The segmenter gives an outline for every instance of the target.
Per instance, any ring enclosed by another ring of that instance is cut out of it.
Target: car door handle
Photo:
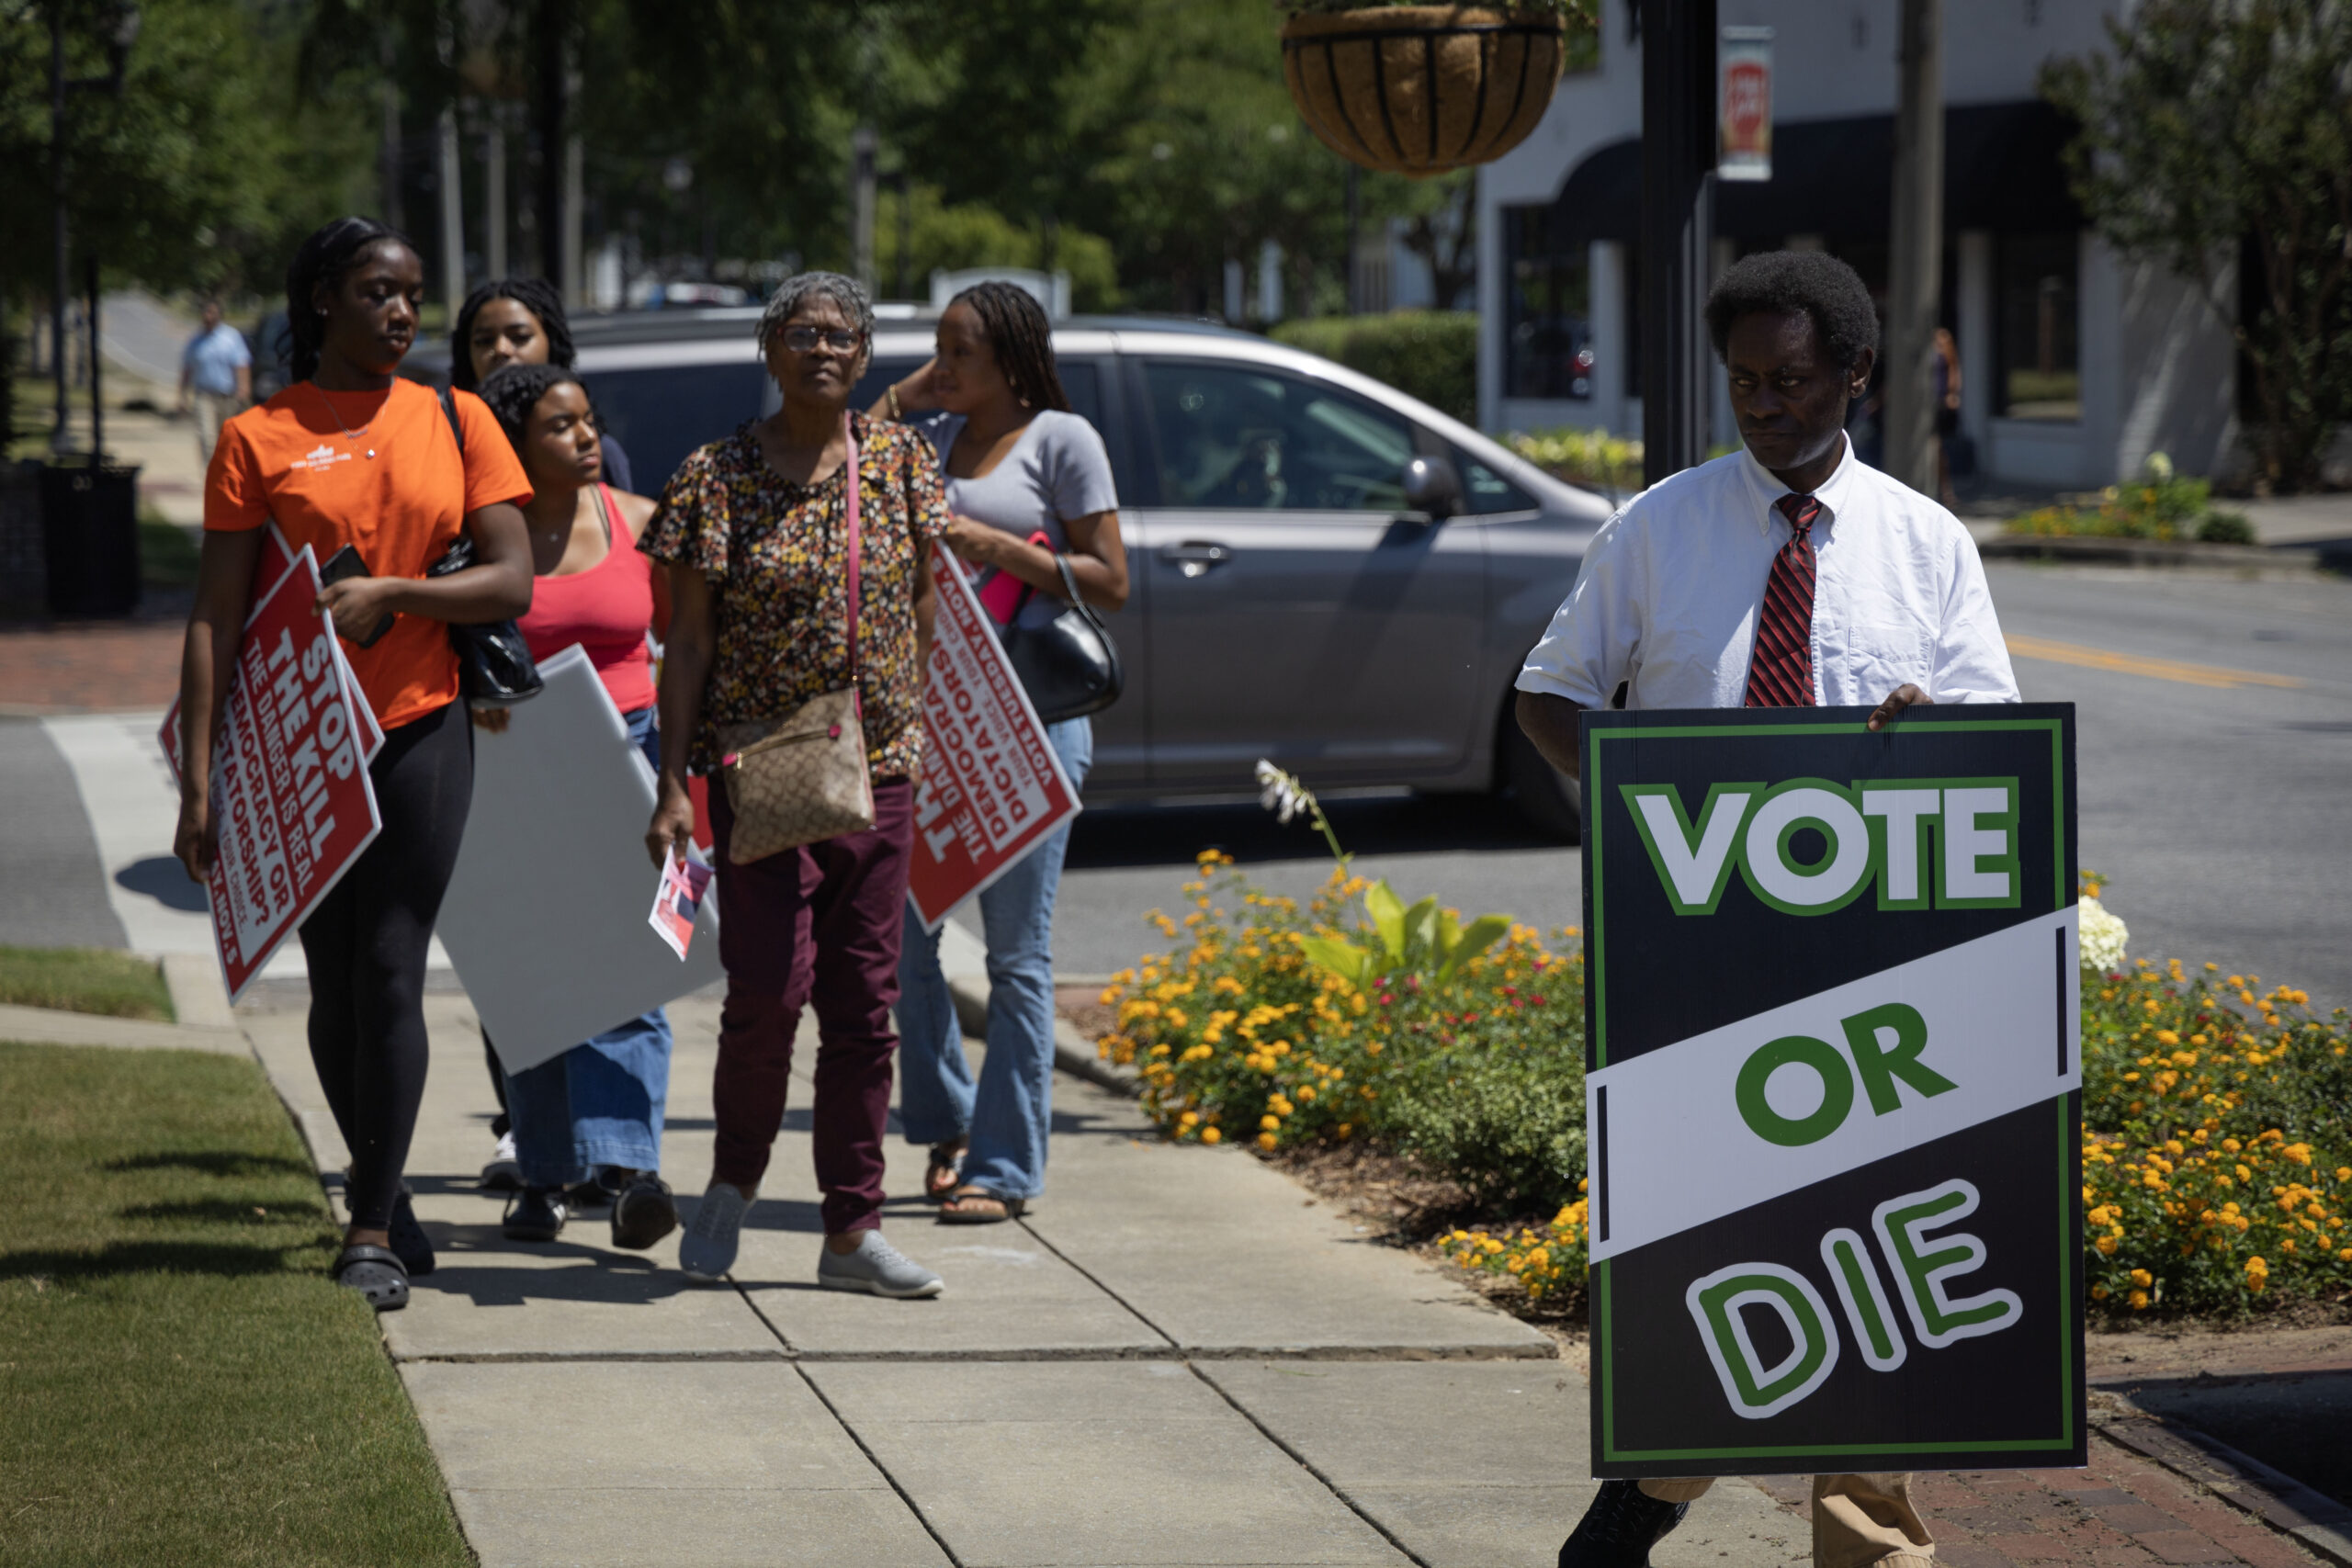
[[[1234,558],[1234,552],[1222,545],[1203,541],[1187,541],[1162,547],[1158,553],[1161,560],[1176,566],[1187,580],[1200,578],[1215,568],[1227,563]]]

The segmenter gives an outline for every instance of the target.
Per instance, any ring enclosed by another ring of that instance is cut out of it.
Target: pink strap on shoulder
[[[861,538],[859,454],[851,416],[844,413],[844,429],[847,451],[842,471],[846,489],[846,512],[848,540],[847,598],[850,671],[854,686],[857,682],[859,672],[861,567]]]

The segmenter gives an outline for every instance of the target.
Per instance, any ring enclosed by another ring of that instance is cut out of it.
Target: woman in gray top
[[[909,419],[934,440],[945,472],[951,521],[944,542],[976,575],[983,602],[999,619],[1042,626],[1057,615],[1062,584],[1055,558],[1066,557],[1086,602],[1109,612],[1123,606],[1129,584],[1108,457],[1098,432],[1071,410],[1055,365],[1046,315],[1032,296],[1012,284],[988,281],[958,294],[940,319],[935,358],[878,399],[868,416]],[[901,1116],[909,1141],[933,1145],[926,1188],[945,1223],[995,1223],[1018,1214],[1043,1189],[1049,1124],[1055,1009],[1051,946],[1054,905],[1069,833],[1065,826],[978,895],[991,985],[985,1065],[975,1084],[938,956],[938,942],[908,909],[900,962]],[[1091,724],[1083,716],[1048,726],[1046,735],[1075,786],[1081,784],[1091,760]]]

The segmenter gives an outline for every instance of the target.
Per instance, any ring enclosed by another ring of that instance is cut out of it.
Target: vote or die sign
[[[925,683],[923,714],[928,740],[916,801],[917,837],[909,895],[926,929],[935,931],[956,904],[990,885],[1080,810],[1079,796],[1046,737],[1045,730],[958,561],[934,544],[931,569],[938,588],[934,634]]]
[[[332,627],[313,605],[320,591],[314,559],[307,548],[254,607],[243,635],[214,763],[210,795],[220,843],[208,885],[218,947],[232,999],[238,998],[288,934],[295,931],[376,836],[381,823],[362,751],[364,733]]]
[[[1861,709],[1587,713],[1583,728],[1594,1472],[1604,1478],[2085,1464],[2079,1145],[2079,1038],[2073,713],[2067,705],[1917,707],[1874,736]]]

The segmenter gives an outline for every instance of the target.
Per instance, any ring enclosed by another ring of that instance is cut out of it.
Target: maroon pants
[[[824,1230],[833,1235],[880,1226],[885,1162],[884,1140],[897,1038],[892,1023],[913,832],[913,785],[903,779],[876,783],[876,827],[737,865],[724,853],[733,821],[723,787],[709,791],[720,914],[720,954],[728,977],[715,1079],[715,1179],[748,1189],[761,1183],[786,1110],[793,1043],[803,1005],[813,1003],[820,1027],[813,1107],[815,1167]]]

